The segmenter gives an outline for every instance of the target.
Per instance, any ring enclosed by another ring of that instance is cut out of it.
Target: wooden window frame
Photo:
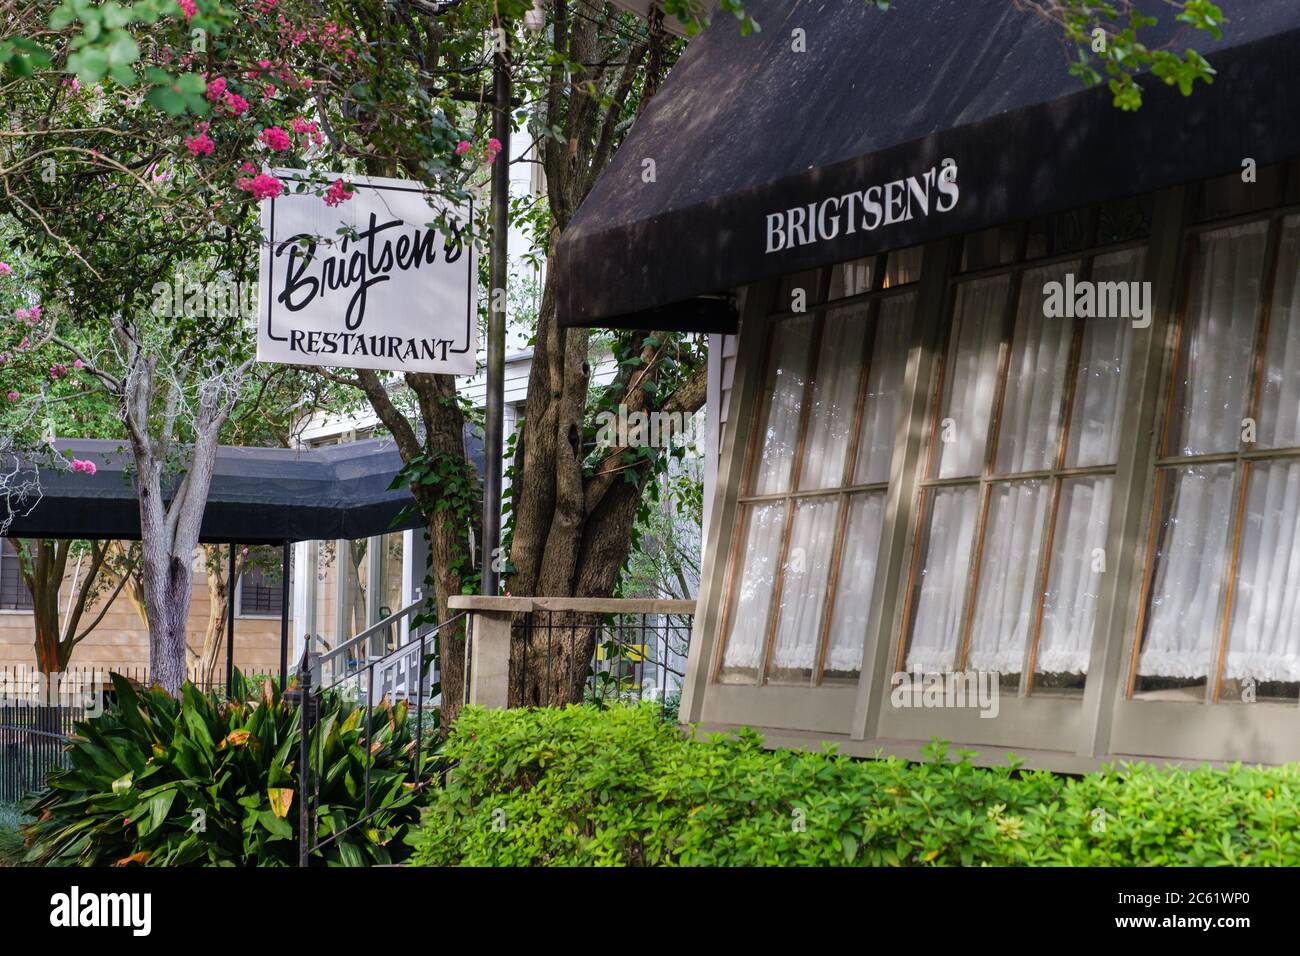
[[[1300,202],[1286,202],[1291,179],[1300,173],[1294,163],[1283,163],[1278,169],[1274,200],[1266,209],[1212,219],[1192,221],[1194,194],[1188,196],[1179,235],[1182,254],[1176,316],[1170,328],[1169,358],[1162,378],[1155,439],[1146,478],[1150,489],[1148,518],[1141,564],[1137,615],[1129,650],[1124,695],[1127,700],[1140,701],[1137,670],[1149,618],[1166,485],[1164,477],[1182,468],[1233,465],[1233,483],[1227,540],[1221,542],[1225,559],[1215,617],[1218,634],[1200,705],[1221,703],[1252,466],[1264,462],[1300,460],[1300,446],[1269,448],[1248,447],[1239,437],[1235,450],[1187,455],[1169,454],[1169,443],[1176,416],[1177,382],[1183,366],[1182,337],[1186,334],[1191,299],[1190,284],[1194,274],[1196,241],[1202,234],[1254,223],[1266,223],[1265,243],[1260,270],[1260,296],[1254,320],[1254,339],[1242,415],[1258,422],[1280,256],[1281,239],[1287,218],[1300,217]],[[1300,708],[1300,698],[1277,701],[1272,706]]]
[[[1097,242],[1099,205],[1084,210],[1085,243],[1080,249],[1031,259],[1027,257],[1030,221],[1021,221],[1011,262],[958,273],[949,277],[945,300],[943,345],[936,353],[936,372],[928,398],[924,462],[915,482],[917,495],[906,585],[901,596],[901,621],[895,644],[894,670],[905,671],[912,624],[919,599],[921,563],[929,548],[921,545],[936,492],[951,488],[974,488],[977,492],[977,515],[966,572],[955,671],[962,672],[968,667],[983,567],[988,519],[994,488],[1032,481],[1040,481],[1048,498],[1039,549],[1040,560],[1031,615],[1033,621],[1020,670],[1017,697],[1024,698],[1032,694],[1048,584],[1053,564],[1053,548],[1062,491],[1068,480],[1110,477],[1114,494],[1118,463],[1066,467],[1070,434],[1086,322],[1101,320],[1075,317],[1072,321],[1070,348],[1056,420],[1056,445],[1049,468],[999,473],[996,463],[1024,274],[1049,266],[1077,263],[1080,281],[1090,281],[1096,259],[1127,251],[1139,251],[1147,257],[1150,237],[1113,242]],[[979,474],[945,477],[936,476],[940,445],[939,431],[949,359],[958,333],[956,310],[957,291],[963,285],[1009,276],[1001,324],[995,390]],[[1057,696],[1080,697],[1082,691]]]
[[[860,483],[854,481],[875,341],[883,301],[896,297],[917,296],[921,281],[885,286],[888,252],[873,257],[872,288],[863,292],[830,300],[829,295],[834,271],[846,262],[816,269],[818,292],[812,308],[802,312],[777,308],[777,302],[763,320],[763,346],[758,366],[760,389],[769,385],[774,343],[781,322],[810,316],[813,323],[794,454],[785,491],[760,495],[753,491],[755,458],[758,453],[759,435],[770,407],[771,392],[764,392],[752,407],[740,475],[730,555],[726,568],[719,636],[711,664],[711,683],[821,687],[826,683],[825,666],[850,510],[855,495],[888,495],[890,480]],[[835,530],[813,665],[807,681],[776,680],[772,676],[772,663],[780,617],[784,578],[795,517],[800,501],[836,500]],[[851,428],[840,482],[825,488],[800,488],[822,340],[826,323],[830,315],[864,307],[867,311]],[[771,602],[768,610],[759,662],[753,682],[723,680],[722,673],[727,641],[734,622],[737,584],[744,571],[744,541],[754,509],[765,504],[784,504],[784,520]],[[861,678],[861,665],[857,676],[849,683],[856,686]],[[904,396],[900,388],[900,411]]]

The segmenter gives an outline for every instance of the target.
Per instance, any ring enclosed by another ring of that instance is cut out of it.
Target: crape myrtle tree
[[[3,332],[10,373],[72,369],[113,404],[133,458],[141,521],[140,575],[150,638],[150,668],[154,680],[175,694],[186,675],[186,635],[196,546],[219,436],[254,373],[245,318],[218,290],[251,282],[258,241],[257,202],[281,192],[284,184],[261,168],[274,162],[307,166],[323,137],[316,100],[335,86],[349,87],[367,74],[345,28],[320,16],[320,4],[165,1],[133,5],[27,3],[0,26],[10,47],[24,50],[0,86],[0,110],[8,124],[0,140],[0,214],[12,228],[13,240],[0,255],[21,265],[29,305],[10,316]],[[4,438],[15,459],[50,467],[85,467],[59,460],[43,430],[52,390],[44,384],[29,393],[6,389]],[[39,496],[39,477],[17,467],[4,496],[11,508]],[[320,187],[322,201],[337,205],[351,197],[342,181]]]

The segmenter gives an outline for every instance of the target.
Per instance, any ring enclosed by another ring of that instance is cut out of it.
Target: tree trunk
[[[244,566],[237,553],[236,559],[235,582],[228,582],[223,573],[223,549],[217,545],[202,545],[205,558],[206,582],[209,599],[209,610],[201,649],[194,657],[195,679],[207,686],[212,686],[216,681],[225,638],[227,617],[233,606],[233,595]]]

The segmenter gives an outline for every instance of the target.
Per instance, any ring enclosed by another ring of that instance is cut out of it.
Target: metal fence
[[[675,718],[689,650],[693,619],[692,613],[591,613],[569,610],[536,609],[520,615],[511,628],[519,666],[513,668],[511,702],[528,706],[554,706],[572,702],[576,698],[602,706],[618,702],[658,701],[662,715]],[[583,661],[583,651],[590,646],[592,652]]]
[[[366,655],[367,642],[379,626],[369,629],[323,657],[314,658],[308,646],[297,669],[299,682],[288,697],[299,705],[299,808],[298,837],[300,866],[308,866],[313,855],[352,830],[365,825],[378,810],[372,806],[371,768],[375,753],[370,736],[374,729],[373,710],[384,701],[405,701],[415,725],[409,787],[416,792],[427,786],[425,722],[436,695],[436,658],[445,633],[451,633],[465,621],[464,613],[435,626],[413,628],[405,643],[382,654]],[[365,772],[360,813],[347,827],[321,839],[317,831],[324,766],[322,755],[321,700],[324,694],[339,695],[351,705],[365,709]],[[380,623],[394,622],[417,610],[415,603]]]
[[[72,732],[74,722],[84,718],[83,708],[29,703],[30,704],[0,704],[0,803],[16,804],[45,788],[47,775],[53,770],[64,766],[66,741]]]
[[[22,665],[0,666],[0,803],[19,803],[45,788],[48,773],[65,765],[65,748],[76,722],[97,717],[111,687],[110,673],[119,673],[139,688],[150,685],[147,667],[92,667],[72,668],[58,674],[44,675],[34,668]],[[202,678],[197,671],[187,675],[202,690],[222,689],[225,683]]]

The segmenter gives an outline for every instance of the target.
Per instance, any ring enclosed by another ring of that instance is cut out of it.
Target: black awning
[[[742,38],[732,17],[722,16],[689,46],[558,242],[556,272],[560,324],[646,327],[646,311],[714,295],[760,279],[1237,170],[1248,156],[1261,166],[1300,155],[1300,4],[1293,0],[1233,0],[1221,42],[1174,22],[1175,10],[1159,0],[1137,0],[1162,19],[1150,45],[1196,46],[1218,73],[1189,97],[1151,77],[1143,78],[1144,106],[1134,114],[1115,109],[1106,87],[1086,88],[1066,71],[1074,54],[1051,25],[1003,0],[907,0],[884,12],[860,0],[746,0],[763,31]],[[875,200],[891,195],[914,215],[867,229],[862,193],[875,187]],[[957,163],[955,203],[937,180],[945,158]],[[695,309],[701,331],[726,331],[721,313]],[[791,50],[796,28],[806,35],[806,53]],[[809,204],[822,229],[807,229]],[[848,231],[853,211],[861,227]]]
[[[305,450],[221,446],[219,450],[201,529],[201,541],[270,544],[312,539],[356,539],[420,525],[409,490],[387,491],[403,461],[392,442],[370,440]],[[138,539],[141,531],[130,449],[121,441],[69,440],[56,443],[63,456],[95,462],[95,475],[43,467],[39,469],[40,495],[11,503],[16,513],[7,536],[103,539]],[[411,515],[397,525],[393,524],[411,506]]]

